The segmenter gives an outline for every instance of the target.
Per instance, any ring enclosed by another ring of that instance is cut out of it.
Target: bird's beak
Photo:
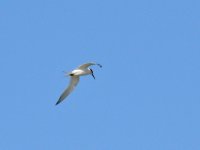
[[[95,80],[95,77],[93,73],[90,75],[92,75]]]
[[[94,70],[90,69],[91,70],[91,74],[95,80],[95,77],[93,73],[93,71]]]

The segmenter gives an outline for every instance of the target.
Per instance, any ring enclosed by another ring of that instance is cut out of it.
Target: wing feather
[[[98,65],[99,67],[103,67],[101,65],[96,63],[90,62],[91,63],[86,63],[79,66],[78,69],[85,69],[92,65]]]
[[[56,104],[57,105],[61,102],[71,93],[78,83],[79,81],[79,76],[72,76],[70,82],[69,86],[67,87],[61,95],[59,99]]]

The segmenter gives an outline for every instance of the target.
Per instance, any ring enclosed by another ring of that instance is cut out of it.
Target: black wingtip
[[[56,106],[62,101],[57,101],[55,105]]]
[[[100,64],[96,64],[101,68],[102,68],[102,65]]]

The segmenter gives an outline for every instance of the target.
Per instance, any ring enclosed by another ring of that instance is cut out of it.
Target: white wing
[[[98,65],[99,67],[103,67],[101,65],[96,63],[90,62],[91,63],[86,63],[84,64],[79,66],[78,69],[85,69],[92,65]]]
[[[71,79],[69,86],[67,87],[60,97],[56,104],[57,105],[65,99],[73,90],[79,81],[79,76],[72,76]]]

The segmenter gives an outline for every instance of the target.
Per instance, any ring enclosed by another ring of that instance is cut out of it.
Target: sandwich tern
[[[71,77],[69,86],[67,87],[61,95],[56,103],[57,106],[60,102],[61,102],[71,93],[78,83],[79,81],[79,77],[84,75],[88,75],[91,74],[95,80],[95,77],[92,69],[87,67],[90,67],[88,66],[95,65],[99,65],[97,66],[101,67],[103,66],[97,63],[89,62],[91,63],[86,63],[81,65],[76,69],[67,74],[67,76],[70,76]]]

